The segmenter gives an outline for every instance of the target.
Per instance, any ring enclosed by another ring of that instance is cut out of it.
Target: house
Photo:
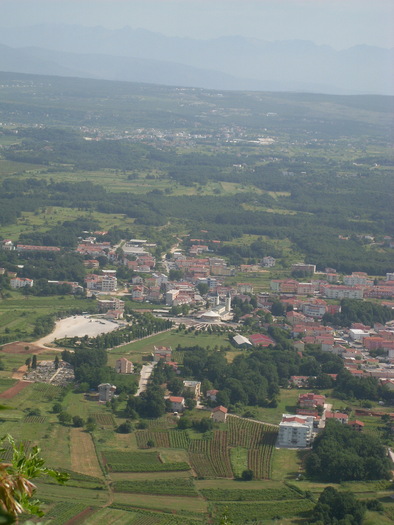
[[[214,408],[212,412],[212,416],[211,416],[214,421],[220,423],[225,423],[227,418],[228,409],[227,408],[220,405],[220,406]]]
[[[169,396],[169,400],[171,405],[171,409],[175,412],[181,412],[184,410],[185,406],[185,400],[183,397],[177,396]]]
[[[117,387],[108,383],[98,384],[99,397],[99,401],[102,402],[106,402],[110,401],[113,397]]]
[[[311,379],[315,376],[291,376],[290,379],[290,383],[295,386],[300,388],[303,387],[307,386],[310,379]]]
[[[124,374],[132,374],[134,371],[134,366],[132,362],[127,359],[123,357],[119,359],[118,359],[115,364],[115,369],[117,373]]]
[[[343,424],[347,424],[348,422],[348,414],[344,413],[327,411],[326,410],[325,415],[326,419],[334,419],[337,421],[338,421]]]
[[[197,381],[193,381],[185,380],[184,379],[183,384],[184,389],[192,394],[194,399],[197,400],[200,398],[201,392],[200,393],[201,386],[201,382]]]
[[[358,420],[353,420],[355,421],[349,421],[348,424],[350,426],[355,430],[359,432],[363,431],[364,423]]]
[[[275,341],[268,336],[261,334],[254,334],[248,337],[253,346],[258,347],[256,346],[269,347],[267,346],[272,345],[274,346],[276,344]]]
[[[303,263],[296,263],[291,266],[291,271],[294,272],[302,272],[309,273],[313,274],[316,273],[316,265],[309,264]]]
[[[212,390],[208,390],[206,393],[206,397],[211,401],[214,402],[216,401],[216,397],[219,392],[219,390],[213,389]]]
[[[154,354],[153,361],[156,362],[160,361],[162,359],[166,362],[170,362],[171,360],[172,352],[172,348],[170,347],[158,346],[159,347],[154,346]]]
[[[320,406],[324,406],[325,401],[325,397],[326,396],[317,394],[309,393],[305,393],[307,394],[302,394],[299,396],[298,403],[301,408],[314,408]]]
[[[303,448],[308,447],[311,443],[313,435],[313,425],[314,417],[310,416],[283,414],[282,419],[279,425],[279,431],[277,443],[277,447]]]

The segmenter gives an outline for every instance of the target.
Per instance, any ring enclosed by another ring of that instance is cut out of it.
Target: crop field
[[[181,448],[188,449],[190,441],[190,439],[187,432],[182,430],[174,430],[169,432],[169,435],[171,448]]]
[[[190,466],[185,462],[174,462],[162,463],[159,454],[152,452],[145,453],[112,451],[105,451],[102,453],[105,464],[109,467],[111,471],[120,472],[145,472],[176,471],[189,470]]]
[[[97,424],[101,426],[114,427],[115,423],[114,419],[112,415],[107,413],[95,413],[91,415],[96,420]]]
[[[153,512],[149,511],[144,511],[134,506],[115,502],[111,505],[110,510],[114,509],[118,512],[120,511],[124,513],[130,514],[130,519],[124,524],[131,525],[201,525],[201,521],[197,519],[189,518],[186,513],[181,516],[177,516],[169,513],[170,512],[161,512],[157,511]],[[119,522],[115,521],[113,522],[101,522],[105,525],[108,523],[113,523],[116,525],[123,525],[124,522],[120,521]],[[93,525],[97,525],[95,521]],[[88,524],[93,523],[88,521]]]
[[[303,497],[299,493],[283,485],[277,488],[267,488],[244,490],[242,488],[226,489],[217,488],[205,489],[200,490],[201,494],[209,501],[275,501],[299,499]]]
[[[168,431],[156,431],[143,430],[135,432],[138,447],[142,449],[149,448],[153,446],[160,448],[170,448],[170,436]],[[148,444],[149,442],[154,444],[149,446]]]
[[[193,466],[199,477],[211,477],[213,473],[214,477],[232,478],[233,475],[230,462],[226,431],[214,431],[214,435],[213,439],[209,439],[191,440],[189,447],[191,461]],[[207,464],[206,460],[208,460],[210,467],[207,468]]]
[[[78,428],[72,428],[70,434],[70,444],[71,462],[72,470],[86,475],[100,478],[102,475],[102,471],[96,455],[94,444],[93,444],[91,435]]]
[[[149,481],[119,481],[114,483],[114,488],[115,492],[137,493],[146,494],[168,495],[185,496],[198,496],[198,494],[191,479],[183,478],[172,478],[174,479]]]
[[[283,518],[296,516],[301,517],[304,513],[309,511],[314,507],[314,503],[307,499],[299,499],[297,500],[282,500],[279,506],[277,501],[246,503],[241,502],[233,503],[220,503],[213,506],[215,516],[221,516],[226,511],[227,516],[237,525],[243,525],[248,522],[252,522],[255,525],[263,524],[264,520],[279,520]]]
[[[43,416],[27,416],[23,419],[23,423],[39,423],[43,424],[47,422],[47,417]]]
[[[55,525],[63,525],[69,520],[73,518],[85,510],[88,507],[82,503],[58,502],[50,508],[45,517],[48,524]]]

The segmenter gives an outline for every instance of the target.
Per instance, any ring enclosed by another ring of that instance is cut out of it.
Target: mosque
[[[217,322],[222,320],[226,320],[230,318],[231,308],[231,296],[228,292],[223,303],[220,298],[218,292],[214,298],[214,304],[211,309],[201,314],[199,317],[202,321],[209,323]]]

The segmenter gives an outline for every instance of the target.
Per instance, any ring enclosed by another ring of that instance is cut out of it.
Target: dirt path
[[[21,391],[28,386],[32,384],[31,382],[27,381],[20,381],[13,386],[0,394],[0,398],[5,399],[11,399],[14,397]]]

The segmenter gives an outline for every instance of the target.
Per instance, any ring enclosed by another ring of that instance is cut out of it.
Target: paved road
[[[150,364],[143,365],[141,370],[139,384],[138,389],[135,395],[136,396],[137,396],[142,392],[146,390],[148,381],[153,371],[153,369],[156,364],[157,363],[148,363]]]

